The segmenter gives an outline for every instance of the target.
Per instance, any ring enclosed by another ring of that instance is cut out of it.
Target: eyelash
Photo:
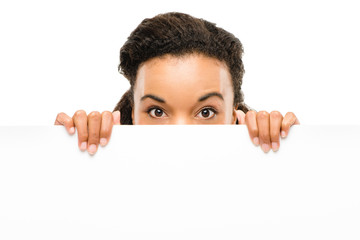
[[[214,113],[214,114],[215,115],[210,118],[209,119],[205,118],[203,119],[208,120],[214,118],[218,113],[218,111],[212,107],[208,106],[204,107],[197,113],[197,115],[203,111],[203,110],[208,109]],[[165,112],[161,107],[155,106],[150,106],[146,111],[150,117],[155,118],[157,118],[150,115],[150,113],[151,111],[155,109],[159,109],[163,111],[165,114]]]

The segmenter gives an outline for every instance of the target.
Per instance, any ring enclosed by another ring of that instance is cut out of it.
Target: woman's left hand
[[[249,135],[252,141],[256,146],[260,145],[262,149],[265,153],[269,152],[271,148],[274,152],[278,150],[280,146],[280,137],[285,138],[289,134],[290,126],[301,124],[293,112],[287,112],[284,118],[281,113],[277,111],[273,111],[269,113],[265,111],[256,112],[252,110],[249,111],[245,114],[242,110],[237,110],[236,112],[239,124],[246,124],[248,129]]]

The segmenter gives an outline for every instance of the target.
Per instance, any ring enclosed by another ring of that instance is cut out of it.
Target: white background
[[[293,126],[292,133],[281,143],[283,147],[278,152],[265,154],[248,140],[246,126],[157,126],[114,126],[112,139],[106,147],[93,156],[79,151],[76,138],[67,134],[61,127],[47,126],[27,126],[0,127],[0,199],[0,240],[34,239],[39,240],[93,240],[104,239],[108,240],[163,239],[210,240],[214,239],[239,240],[269,239],[284,240],[305,240],[333,239],[360,240],[360,177],[359,144],[360,126]]]
[[[119,50],[130,34],[144,18],[151,18],[157,14],[172,11],[184,12],[214,23],[237,36],[243,44],[245,49],[244,62],[246,71],[242,88],[245,94],[245,102],[256,110],[279,110],[284,114],[289,111],[295,112],[302,124],[360,124],[360,115],[356,103],[360,102],[358,93],[360,44],[360,18],[358,1],[223,1],[111,1],[0,1],[0,125],[52,125],[58,112],[64,112],[72,116],[76,110],[83,109],[88,113],[92,111],[112,111],[119,99],[129,86],[127,80],[117,72]]]

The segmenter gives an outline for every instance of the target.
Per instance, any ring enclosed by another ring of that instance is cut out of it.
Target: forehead
[[[225,63],[222,62],[215,58],[205,56],[201,54],[189,54],[179,57],[169,55],[165,55],[161,57],[157,57],[144,62],[138,69],[135,87],[135,92],[141,95],[148,94],[158,94],[165,98],[182,97],[191,98],[195,99],[211,91],[217,91],[224,95],[231,94],[232,90],[231,76]]]

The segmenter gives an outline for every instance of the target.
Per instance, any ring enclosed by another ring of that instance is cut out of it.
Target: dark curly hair
[[[242,80],[244,73],[244,66],[242,60],[243,48],[241,42],[232,34],[219,27],[215,24],[202,19],[196,18],[184,13],[174,12],[159,14],[152,18],[145,18],[130,35],[125,43],[120,50],[120,63],[118,67],[119,72],[129,80],[131,86],[129,90],[125,93],[117,104],[113,111],[119,110],[121,113],[121,124],[133,124],[132,117],[132,110],[134,102],[133,95],[133,89],[135,84],[137,71],[140,65],[144,62],[152,58],[168,54],[178,57],[193,53],[199,53],[219,60],[225,62],[230,71],[234,93],[234,106],[237,110],[241,110],[245,113],[251,109],[244,102],[244,96],[241,90]]]

